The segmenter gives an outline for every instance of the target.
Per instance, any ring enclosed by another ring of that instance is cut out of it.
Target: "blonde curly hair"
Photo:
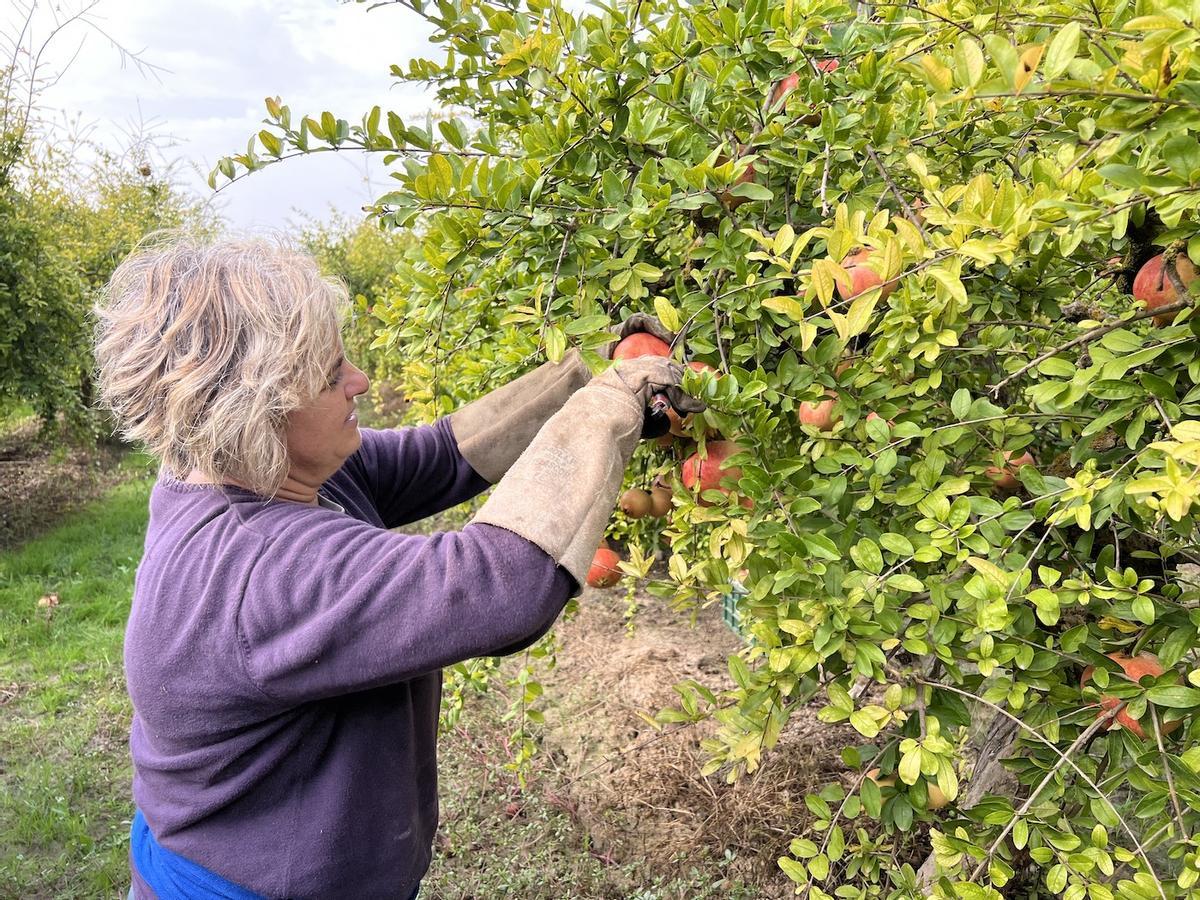
[[[285,438],[286,416],[325,390],[340,347],[340,330],[350,306],[346,284],[321,274],[314,259],[274,237],[206,242],[172,233],[158,233],[145,242],[117,267],[95,306],[95,346],[100,402],[114,413],[120,431],[127,439],[139,441],[178,479],[196,470],[215,483],[235,481],[266,497],[275,496],[289,470]]]

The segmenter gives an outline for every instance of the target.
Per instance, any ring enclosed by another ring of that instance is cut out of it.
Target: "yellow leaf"
[[[680,316],[678,312],[665,296],[655,296],[654,303],[655,311],[658,318],[662,325],[672,332],[678,332],[682,324]]]
[[[1172,30],[1184,28],[1184,23],[1170,15],[1149,15],[1132,19],[1123,26],[1125,31],[1141,31]]]
[[[828,305],[833,298],[835,280],[842,280],[849,288],[850,284],[849,277],[836,262],[828,259],[824,259],[815,261],[812,268],[812,284],[818,297],[823,305]]]
[[[1171,432],[1174,438],[1181,442],[1187,442],[1200,441],[1200,421],[1192,420],[1185,420],[1175,424]]]
[[[775,296],[763,300],[761,305],[766,308],[781,313],[798,322],[804,322],[805,306],[793,297],[787,296]]]
[[[866,292],[854,300],[846,317],[846,335],[839,334],[844,341],[865,331],[881,294],[880,289],[875,288]]]
[[[825,313],[831,320],[840,338],[845,342],[849,340],[849,324],[846,316],[829,310]]]
[[[952,70],[931,54],[925,54],[920,60],[920,64],[929,83],[939,92],[949,92],[953,87],[954,79]]]
[[[1017,69],[1014,80],[1014,92],[1019,94],[1030,81],[1040,62],[1045,49],[1044,45],[1037,44],[1027,48],[1020,56],[1020,64]]]
[[[817,335],[817,328],[815,324],[806,321],[799,324],[800,336],[800,348],[802,352],[806,351],[811,348]]]

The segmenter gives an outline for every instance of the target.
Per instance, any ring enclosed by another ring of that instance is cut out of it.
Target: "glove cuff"
[[[615,503],[625,469],[638,441],[644,410],[635,397],[606,384],[592,384],[574,394],[557,414],[550,418],[471,521],[503,527],[536,544],[571,574],[579,586],[583,584]]]
[[[559,410],[571,395],[588,383],[592,375],[576,349],[571,349],[559,363],[547,363],[472,402],[451,414],[449,420],[460,453],[478,474],[492,484],[497,483],[524,451],[546,421]]]

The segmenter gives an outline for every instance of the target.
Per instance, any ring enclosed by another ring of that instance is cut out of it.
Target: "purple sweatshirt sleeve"
[[[362,429],[362,447],[345,463],[346,474],[365,486],[385,527],[394,528],[427,517],[476,496],[491,485],[477,473],[462,456],[448,420],[444,418],[430,425],[387,430]]]
[[[328,510],[313,509],[308,517],[272,532],[246,581],[239,617],[249,675],[266,695],[289,704],[338,695],[410,679],[466,659],[514,650],[547,631],[575,587],[572,578],[534,544],[501,528],[474,524],[460,531],[421,536],[394,534]]]

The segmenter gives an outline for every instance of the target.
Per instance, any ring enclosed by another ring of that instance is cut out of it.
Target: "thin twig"
[[[1158,315],[1163,315],[1187,308],[1192,305],[1190,301],[1182,301],[1169,305],[1140,311],[1127,318],[1120,319],[1092,329],[1064,344],[1043,353],[1019,370],[988,389],[993,396],[997,396],[1000,390],[1008,384],[1022,376],[1042,362],[1076,346],[1088,343],[1132,322]]]
[[[1140,857],[1158,889],[1161,900],[1167,900],[1161,881],[1157,876],[1141,842],[1129,824],[1108,798],[1082,769],[1039,732],[997,704],[949,684],[932,682],[917,678],[918,683],[949,691],[963,697],[983,704],[1011,720],[1020,728],[1048,748],[1075,771],[1079,777],[1101,797],[1135,844],[1134,852]],[[1108,711],[1114,716],[1123,706]]]
[[[1044,778],[1009,820],[1008,824],[996,838],[970,876],[968,881],[973,882],[980,876],[1004,841],[1018,822],[1029,810],[1037,800],[1041,792],[1056,775],[1066,761],[1098,731],[1109,723],[1123,708],[1123,704],[1103,712],[1090,726],[1081,733],[1061,757],[1060,761],[1049,770]]]
[[[1180,838],[1188,834],[1185,824],[1182,810],[1175,786],[1169,760],[1163,744],[1159,719],[1153,704],[1148,704],[1157,746],[1167,782],[1169,795],[1171,799],[1174,810]]]
[[[872,147],[867,144],[866,152],[878,169],[891,191],[903,207],[907,217],[918,229],[927,242],[928,235],[915,211],[899,189]]]

